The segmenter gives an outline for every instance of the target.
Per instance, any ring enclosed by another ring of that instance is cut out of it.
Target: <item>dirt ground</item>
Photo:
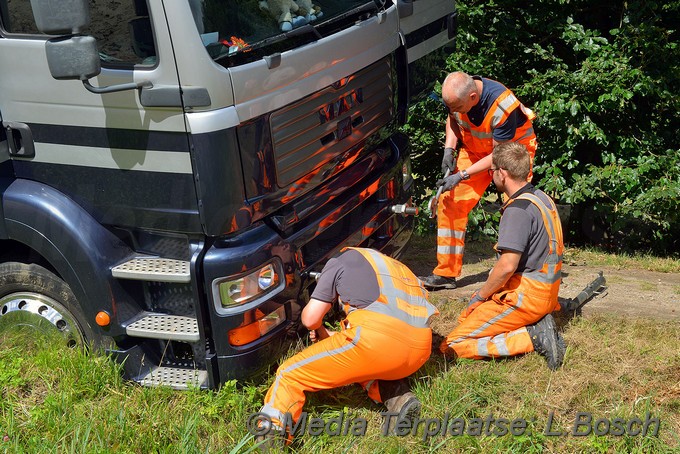
[[[582,306],[582,316],[587,317],[593,314],[611,314],[621,318],[649,318],[680,321],[680,274],[655,272],[638,269],[623,269],[593,266],[581,261],[570,260],[569,254],[565,254],[560,298],[570,299],[575,297],[602,271],[606,281],[606,290]],[[489,245],[472,244],[467,246],[462,276],[458,280],[458,288],[451,290],[440,290],[431,293],[435,299],[446,298],[467,301],[472,293],[482,285],[494,263],[495,259]],[[434,238],[420,238],[414,237],[409,248],[402,259],[418,276],[429,275],[436,264]]]

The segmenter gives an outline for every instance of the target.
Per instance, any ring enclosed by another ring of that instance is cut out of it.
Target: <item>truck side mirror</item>
[[[101,73],[101,64],[95,38],[81,34],[82,30],[89,25],[90,17],[88,0],[30,0],[36,24],[39,30],[44,33],[54,35],[63,35],[48,40],[45,46],[48,65],[51,75],[57,80],[81,80],[88,91],[98,94],[109,93],[142,88],[151,88],[152,84],[148,81],[134,82],[103,87],[96,87],[90,84],[89,79]]]
[[[50,35],[64,35],[49,39],[46,43],[46,55],[50,72],[55,79],[64,80],[75,79],[85,81],[99,74],[101,70],[99,54],[96,45],[96,41],[93,37],[81,35],[82,30],[90,23],[90,14],[88,0],[30,0],[36,25],[41,32]]]
[[[96,76],[101,72],[101,68],[99,54],[96,45],[96,41],[93,37],[87,36],[69,36],[71,37],[54,38],[47,41],[45,47],[47,60],[50,72],[55,79],[62,80],[75,79],[85,81]]]
[[[53,35],[79,34],[90,23],[90,15],[89,11],[88,0],[31,0],[31,4],[36,25],[42,33]]]

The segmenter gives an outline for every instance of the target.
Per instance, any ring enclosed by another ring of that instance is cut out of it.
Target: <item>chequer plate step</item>
[[[187,369],[167,367],[157,367],[152,370],[145,376],[139,379],[138,383],[146,387],[168,386],[177,390],[188,390],[190,386],[195,387],[204,387],[207,383],[208,375],[206,370]]]
[[[126,332],[129,336],[145,338],[172,340],[187,342],[197,342],[200,338],[197,320],[191,317],[161,314],[150,314],[130,324],[126,328]]]
[[[148,257],[150,258],[135,258],[116,266],[112,268],[112,275],[117,278],[154,281],[163,282],[171,282],[188,283],[191,281],[190,268],[190,262],[173,259]]]

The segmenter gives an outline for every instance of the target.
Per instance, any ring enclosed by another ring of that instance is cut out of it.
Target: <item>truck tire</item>
[[[99,344],[100,339],[87,323],[75,297],[68,285],[54,274],[43,267],[35,264],[27,264],[15,262],[0,263],[0,330],[15,326],[27,327],[43,333],[60,333],[64,338],[66,345],[73,348]]]

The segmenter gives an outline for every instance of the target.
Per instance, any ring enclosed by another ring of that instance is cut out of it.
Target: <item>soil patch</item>
[[[593,266],[583,262],[571,262],[567,259],[563,265],[563,279],[560,292],[560,298],[570,299],[575,297],[602,271],[606,280],[606,290],[585,304],[582,309],[582,315],[586,317],[596,314],[611,314],[618,317],[649,318],[668,320],[680,320],[680,274],[656,272],[639,269],[622,269],[614,267]],[[467,245],[462,276],[458,280],[458,288],[451,290],[440,290],[431,293],[435,299],[446,298],[466,302],[474,291],[478,289],[486,279],[495,262],[495,257],[490,245],[472,243]],[[430,275],[436,264],[435,249],[435,238],[414,238],[402,259],[418,276]]]

